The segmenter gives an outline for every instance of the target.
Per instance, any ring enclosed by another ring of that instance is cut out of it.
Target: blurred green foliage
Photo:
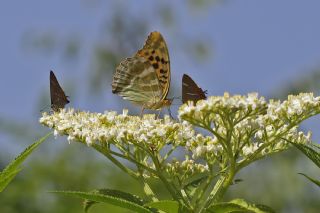
[[[288,151],[276,154],[269,158],[263,159],[245,170],[240,172],[237,178],[243,179],[243,181],[234,185],[228,192],[227,198],[232,199],[240,197],[244,199],[249,200],[255,203],[260,203],[272,207],[277,212],[316,212],[319,207],[319,197],[317,196],[319,188],[312,183],[306,180],[297,172],[303,172],[297,169],[303,165],[305,174],[309,172],[315,176],[319,176],[319,169],[308,159],[300,152],[294,149]]]
[[[320,91],[320,70],[319,68],[313,70],[306,75],[304,74],[290,81],[289,80],[287,84],[282,85],[282,87],[277,89],[278,90],[273,93],[275,93],[273,97],[276,98],[280,98],[280,99],[285,97],[289,94],[295,94],[295,95],[301,92],[314,92],[316,96],[320,94],[318,91]]]

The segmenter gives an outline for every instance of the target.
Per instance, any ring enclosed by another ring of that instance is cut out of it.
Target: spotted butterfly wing
[[[50,71],[50,87],[51,103],[51,107],[53,111],[57,111],[60,109],[65,107],[65,105],[69,103],[69,101],[63,90],[59,84],[57,79],[53,71]]]
[[[192,79],[191,77],[186,74],[184,74],[182,80],[182,102],[185,103],[188,101],[192,101],[195,103],[200,100],[208,98],[206,96],[206,92],[201,89]]]
[[[170,68],[170,62],[168,49],[165,41],[162,35],[158,32],[154,32],[150,33],[142,49],[141,49],[135,54],[138,56],[145,58],[152,66],[153,67],[159,81],[160,86],[162,91],[162,99],[166,98],[167,95],[170,87],[170,80],[171,75]]]
[[[153,109],[158,109],[171,104],[171,100],[166,99],[170,85],[170,64],[168,50],[165,41],[159,32],[151,32],[148,37],[143,48],[139,50],[133,57],[125,59],[119,64],[113,77],[112,86],[112,92],[121,96],[125,99],[142,106],[142,108]]]

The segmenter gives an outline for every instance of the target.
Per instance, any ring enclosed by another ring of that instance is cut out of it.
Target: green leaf
[[[12,172],[4,174],[6,175],[1,175],[2,173],[0,175],[0,192],[4,190],[4,189],[13,179],[21,170],[22,169],[18,169]]]
[[[211,213],[226,213],[243,212],[254,213],[254,211],[249,211],[241,206],[236,204],[230,203],[217,203],[219,204],[215,204],[209,207],[206,212]]]
[[[55,193],[60,194],[67,195],[84,199],[97,202],[107,203],[113,205],[130,210],[139,213],[152,213],[153,211],[143,206],[137,204],[133,202],[120,198],[108,195],[98,194],[100,193],[94,192],[90,192],[70,191],[51,191],[51,193]]]
[[[18,156],[12,161],[10,163],[1,173],[0,171],[0,192],[2,192],[6,187],[22,169],[20,166],[25,160],[32,152],[34,150],[52,134],[52,132],[51,132],[46,135],[28,147]]]
[[[198,187],[203,181],[207,179],[209,175],[207,174],[206,174],[200,173],[202,174],[198,174],[186,180],[183,187],[185,189],[191,187]]]
[[[320,150],[320,144],[312,143],[308,144],[311,146],[312,146],[312,147]]]
[[[267,206],[259,204],[255,204],[249,203],[242,199],[236,199],[229,202],[224,202],[215,204],[210,206],[207,210],[207,212],[212,213],[234,213],[238,212],[259,213],[274,213],[274,210]]]
[[[320,188],[320,181],[312,178],[308,176],[307,175],[302,173],[297,173],[304,176],[312,182],[319,186]]]
[[[121,191],[117,190],[109,189],[98,189],[91,192],[98,194],[107,195],[114,197],[115,197],[129,201],[137,204],[141,206],[143,206],[145,202],[143,199],[135,195]],[[93,205],[98,203],[98,202],[86,199],[84,202],[84,208],[85,212],[88,212],[89,208]]]
[[[320,152],[317,150],[315,149],[320,149],[317,145],[311,144],[310,145],[294,143],[290,142],[293,145],[302,152],[311,160],[320,168]]]
[[[155,208],[162,211],[166,213],[179,213],[179,203],[175,201],[168,200],[164,200],[162,201],[152,202],[145,205],[154,208]]]
[[[208,175],[204,175],[200,174],[198,175],[196,175],[190,178],[185,181],[184,180],[183,186],[184,184],[183,188],[189,195],[193,197],[195,195],[196,191],[200,191],[205,185],[204,186],[206,179],[207,181]]]

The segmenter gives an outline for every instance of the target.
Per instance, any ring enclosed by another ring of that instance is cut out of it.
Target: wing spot
[[[160,68],[160,73],[163,74],[167,73],[166,72],[165,70],[161,69]]]
[[[161,59],[161,63],[163,64],[167,64],[168,62],[169,61],[165,61],[162,57]]]
[[[161,75],[161,78],[165,78],[163,79],[167,80],[168,76],[164,75]]]
[[[152,50],[152,54],[156,53],[155,52],[155,50]]]
[[[151,61],[155,60],[154,59],[153,55],[152,57],[151,55],[148,59]]]
[[[159,56],[157,56],[155,57],[156,61],[158,61],[159,63],[160,59]]]
[[[166,84],[166,81],[165,81],[161,79],[159,79],[159,82],[162,84]]]
[[[159,67],[158,63],[153,63],[152,65],[154,69],[158,69]]]

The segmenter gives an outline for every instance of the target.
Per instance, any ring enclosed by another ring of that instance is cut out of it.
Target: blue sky
[[[165,37],[169,47],[173,80],[172,84],[179,88],[182,74],[187,73],[191,75],[201,87],[207,89],[211,95],[221,95],[225,91],[240,94],[256,91],[263,95],[274,94],[278,89],[299,77],[307,74],[320,66],[320,29],[319,25],[320,15],[319,11],[320,1],[316,0],[268,0],[224,1],[214,6],[210,5],[202,10],[191,10],[182,0],[174,2],[167,0],[173,9],[176,20],[176,24],[173,30],[160,24],[158,20],[150,20],[153,30],[159,30]],[[47,90],[49,96],[49,70],[53,69],[62,85],[66,82],[73,82],[74,86],[79,88],[86,79],[92,56],[92,45],[96,39],[100,39],[100,28],[102,24],[110,15],[114,7],[122,4],[126,4],[131,13],[150,19],[154,10],[153,3],[146,0],[134,3],[127,1],[78,1],[74,0],[66,1],[52,1],[31,0],[27,1],[1,1],[0,6],[0,68],[1,72],[0,85],[0,116],[4,118],[27,121],[31,120],[36,122],[39,118],[35,114],[35,107],[43,90]],[[69,35],[75,35],[81,39],[82,43],[80,58],[76,63],[66,64],[59,54],[43,54],[24,47],[23,40],[29,32],[50,32],[59,38],[63,38]],[[192,37],[205,39],[213,50],[207,61],[195,63],[188,54],[184,54],[183,40]],[[104,110],[117,107],[111,100],[121,100],[110,93],[106,85],[106,92],[102,95],[100,105],[94,107],[83,98],[79,98],[73,106],[88,110]],[[308,124],[308,129],[316,130],[320,123],[318,118]],[[316,138],[320,139],[320,134],[316,134]],[[126,17],[126,10],[122,13]],[[141,38],[142,45],[145,38]],[[0,139],[0,145],[4,143]]]

